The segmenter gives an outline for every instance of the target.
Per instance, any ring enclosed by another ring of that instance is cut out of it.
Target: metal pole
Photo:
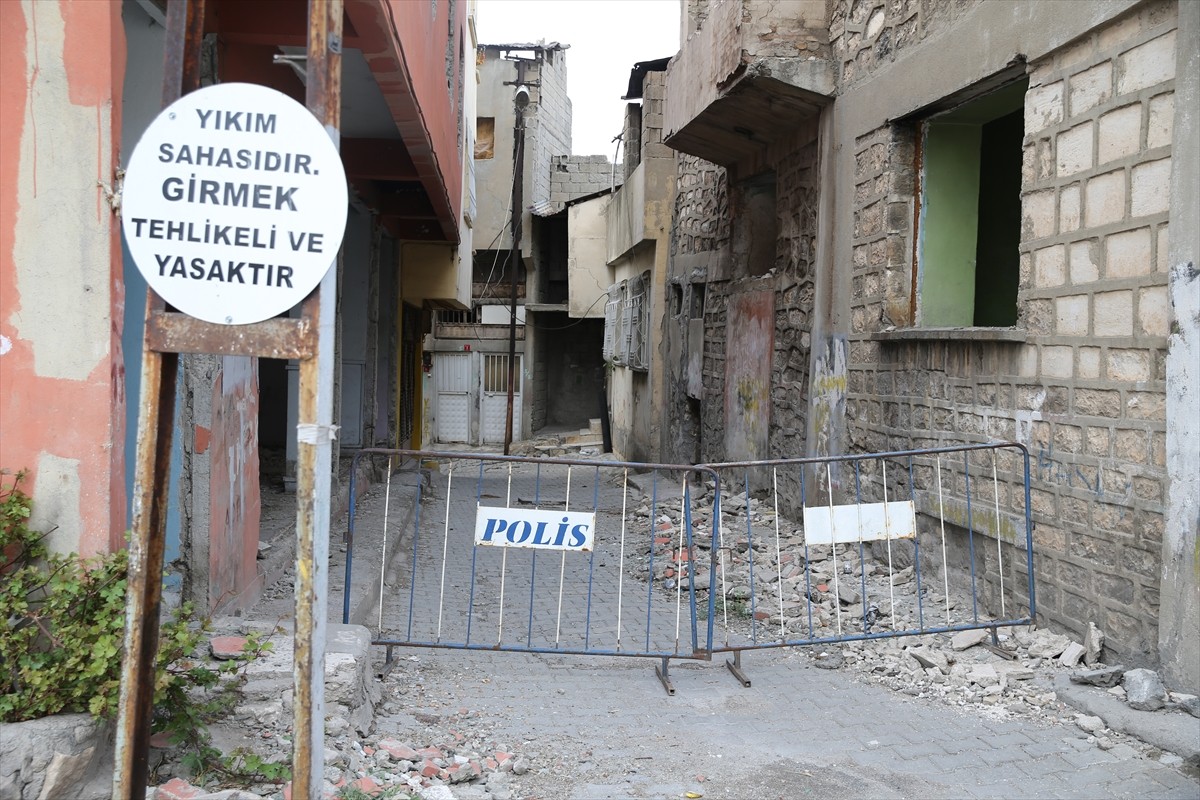
[[[523,118],[525,105],[528,101],[528,91],[519,86],[515,108],[514,143],[514,173],[512,195],[510,278],[510,314],[506,426],[503,451],[505,455],[509,454],[513,433],[514,396],[517,311],[517,291],[518,267],[521,259],[520,250],[521,228],[523,216],[523,172],[525,127]]]
[[[124,641],[112,789],[114,800],[143,797],[146,789],[157,655],[169,479],[179,354],[152,349],[144,335],[138,433],[128,573]],[[163,107],[199,86],[200,47],[203,36],[204,0],[173,0],[167,8],[167,37],[164,61]],[[153,290],[147,290],[146,319],[166,306]]]
[[[316,332],[314,347],[300,360],[297,448],[297,530],[293,704],[293,770],[292,795],[295,800],[314,800],[322,796],[323,771],[325,618],[327,602],[332,443],[336,430],[332,424],[333,408],[334,334],[337,276],[336,257],[315,293],[304,301],[302,314]],[[335,145],[340,145],[340,100],[343,4],[341,0],[309,0],[306,106],[322,122]]]

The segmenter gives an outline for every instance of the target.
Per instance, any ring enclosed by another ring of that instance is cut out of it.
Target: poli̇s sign
[[[533,510],[480,506],[477,511],[475,541],[477,545],[580,551],[588,552],[593,549],[595,513],[540,510]]]
[[[334,262],[345,231],[348,197],[344,170],[337,149],[326,130],[304,106],[276,90],[253,84],[230,83],[211,86],[189,93],[167,107],[144,132],[127,167],[122,201],[122,228],[133,259],[149,285],[172,306],[196,318],[219,324],[245,324],[268,319],[292,308],[315,288]]]

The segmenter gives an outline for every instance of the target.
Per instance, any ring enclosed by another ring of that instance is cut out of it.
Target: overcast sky
[[[542,39],[570,45],[567,56],[568,91],[573,107],[572,145],[574,155],[602,154],[613,159],[615,145],[612,139],[622,131],[625,102],[620,99],[627,91],[630,70],[635,62],[673,56],[679,48],[680,0],[479,0],[476,24],[480,44],[532,43]]]

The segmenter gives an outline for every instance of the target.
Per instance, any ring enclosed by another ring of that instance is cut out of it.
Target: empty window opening
[[[1016,324],[1021,218],[1021,183],[1024,98],[1028,82],[1027,78],[925,120],[920,128],[921,187],[919,225],[919,321],[923,327],[1008,327]]]

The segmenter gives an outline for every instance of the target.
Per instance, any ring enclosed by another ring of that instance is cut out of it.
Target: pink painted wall
[[[56,530],[50,539],[54,548],[92,554],[121,546],[126,526],[124,476],[124,378],[120,342],[124,300],[118,222],[107,201],[104,186],[111,186],[119,142],[121,93],[125,48],[120,3],[64,2],[0,3],[0,338],[0,468],[31,470],[27,488],[35,500],[35,524]]]

